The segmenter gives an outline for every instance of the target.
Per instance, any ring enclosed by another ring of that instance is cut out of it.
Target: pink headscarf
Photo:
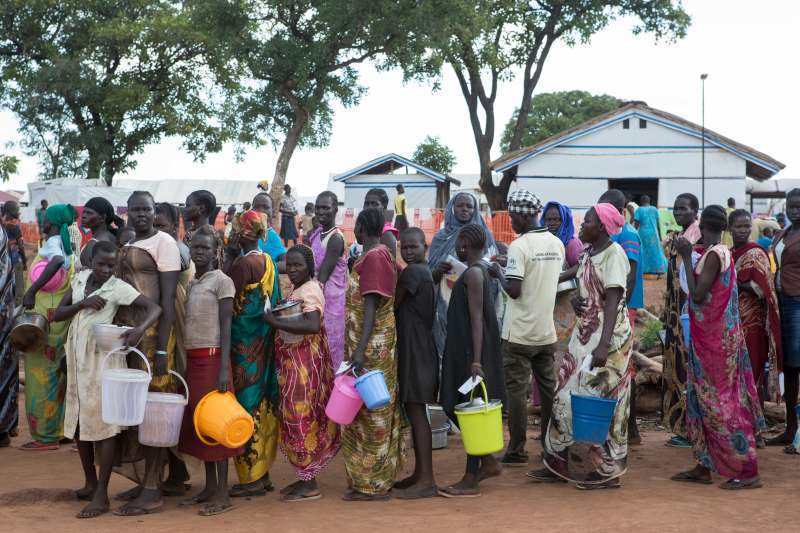
[[[619,234],[625,222],[624,218],[615,207],[608,203],[600,203],[593,206],[593,207],[602,225],[609,236],[611,236]]]

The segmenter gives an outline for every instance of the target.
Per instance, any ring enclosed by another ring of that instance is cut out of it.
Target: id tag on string
[[[474,388],[480,384],[484,379],[480,376],[476,376],[475,378],[471,377],[467,379],[458,390],[462,395],[466,395]]]

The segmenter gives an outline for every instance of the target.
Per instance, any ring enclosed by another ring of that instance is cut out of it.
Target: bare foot
[[[139,496],[114,512],[115,515],[122,516],[137,516],[147,514],[151,514],[160,511],[163,506],[163,501],[161,497],[161,491],[158,489],[149,489],[143,488]]]
[[[109,511],[109,503],[108,498],[105,498],[98,501],[93,500],[82,509],[76,516],[78,519],[94,518],[106,513]]]
[[[417,477],[416,472],[408,477],[402,480],[397,481],[393,485],[393,489],[405,489],[417,483]]]
[[[316,480],[312,479],[313,480],[299,481],[295,484],[295,488],[291,492],[287,494],[281,499],[286,502],[294,502],[308,500],[315,500],[321,498],[321,494]]]
[[[389,494],[368,494],[364,493],[354,490],[350,489],[343,495],[342,499],[345,501],[385,501],[389,499]]]
[[[483,480],[499,476],[502,474],[503,469],[502,465],[492,456],[490,455],[482,458],[479,473],[478,481],[483,481]]]
[[[456,498],[477,497],[481,495],[477,480],[473,475],[465,474],[464,478],[457,483],[438,490],[438,495],[448,498]]]
[[[78,500],[82,500],[89,501],[93,498],[96,488],[96,483],[94,484],[87,483],[84,487],[75,491],[75,495]]]
[[[128,490],[115,495],[114,499],[120,501],[130,501],[134,500],[140,496],[142,489],[142,485],[138,485]]]
[[[207,484],[206,487],[199,493],[193,497],[187,499],[180,502],[179,506],[189,506],[207,502],[212,499],[215,493],[214,488],[210,488]]]
[[[405,499],[409,500],[414,499],[418,499],[432,497],[437,495],[437,486],[433,483],[419,483],[408,486],[406,489],[397,489],[393,491],[393,496],[399,499]]]

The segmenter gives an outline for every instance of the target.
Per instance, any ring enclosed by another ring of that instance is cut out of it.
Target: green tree
[[[5,182],[9,180],[11,176],[17,172],[19,163],[18,157],[0,154],[0,182]]]
[[[102,0],[5,0],[0,3],[0,103],[11,109],[25,122],[39,124],[47,134],[69,142],[63,145],[69,160],[86,159],[86,178],[102,178],[110,185],[115,175],[135,167],[135,158],[147,145],[171,136],[183,138],[185,148],[201,159],[206,152],[220,150],[226,134],[216,117],[221,109],[214,82],[224,80],[224,71],[213,68],[227,64],[212,57],[226,48],[225,43],[210,38],[208,33],[200,30],[205,24],[202,0],[125,0],[114,2]],[[68,114],[69,126],[59,132],[52,129],[66,124],[42,114],[39,107],[42,101],[54,103]],[[220,24],[230,21],[220,18]]]
[[[618,17],[631,17],[637,20],[633,33],[652,33],[656,39],[673,40],[684,36],[691,19],[678,0],[611,0],[476,0],[470,3],[459,0],[440,0],[429,5],[427,15],[419,21],[426,36],[430,54],[402,64],[407,77],[440,79],[442,66],[447,65],[455,74],[467,107],[481,171],[480,185],[492,209],[504,209],[509,187],[514,178],[514,172],[507,172],[496,186],[492,181],[491,154],[495,133],[495,103],[500,82],[513,79],[519,70],[517,85],[521,92],[516,123],[508,141],[508,149],[513,150],[520,148],[526,130],[534,92],[554,43],[561,41],[569,45],[589,42],[591,37]]]
[[[405,55],[401,48],[408,45],[412,33],[404,27],[418,4],[413,0],[242,0],[236,4],[242,16],[248,19],[247,28],[235,42],[234,56],[241,58],[248,82],[242,86],[230,110],[230,125],[238,128],[238,140],[241,146],[271,144],[280,148],[272,179],[271,193],[274,205],[278,205],[292,156],[298,147],[322,147],[329,143],[335,104],[349,107],[357,104],[366,89],[359,84],[356,65],[384,54]],[[230,10],[226,2],[222,2],[221,9]]]
[[[432,170],[445,174],[449,174],[456,163],[456,159],[451,149],[439,141],[439,137],[426,136],[425,140],[417,146],[412,157],[415,162]]]
[[[530,146],[560,132],[577,125],[587,120],[617,108],[623,102],[615,97],[607,95],[594,95],[585,91],[574,90],[570,91],[537,94],[532,100],[532,104],[520,142],[521,147]],[[518,110],[515,111],[504,130],[501,140],[501,149],[505,152],[510,151],[510,146],[518,121]]]

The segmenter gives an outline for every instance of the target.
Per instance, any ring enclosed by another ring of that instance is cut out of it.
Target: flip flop
[[[694,483],[708,485],[714,484],[711,479],[701,478],[693,475],[689,472],[681,472],[674,475],[670,478],[673,481]]]
[[[199,494],[195,496],[182,501],[177,504],[181,507],[186,507],[200,504],[207,503],[210,498],[199,498]]]
[[[342,496],[342,500],[346,501],[363,502],[388,501],[390,498],[388,494],[367,494],[352,490],[347,492]]]
[[[719,485],[720,488],[726,490],[732,490],[755,489],[759,488],[763,486],[761,482],[760,478],[757,477],[749,480],[730,479],[723,483]]]
[[[156,507],[151,509],[143,508],[145,507],[133,506],[127,504],[116,510],[111,513],[117,516],[130,517],[137,516],[141,516],[160,513],[163,509],[163,503]]]
[[[421,492],[417,493],[408,493],[406,489],[397,489],[392,492],[392,494],[395,498],[403,500],[411,500],[427,498],[433,497],[438,495],[438,487],[434,485]]]
[[[280,499],[284,502],[291,503],[305,501],[309,501],[318,500],[322,498],[321,492],[318,489],[315,493],[309,494],[302,494],[292,493],[286,494]]]
[[[170,487],[166,488],[160,487],[163,496],[169,497],[184,496],[191,489],[192,485],[189,483],[183,483],[183,490],[178,489]]]
[[[225,513],[234,509],[236,507],[232,504],[207,503],[205,507],[198,513],[201,516],[213,516]]]
[[[18,449],[25,451],[53,451],[59,449],[59,443],[43,443],[39,441],[32,441],[22,445]]]
[[[618,489],[622,487],[622,484],[618,482],[616,483],[609,484],[609,482],[605,482],[603,483],[594,484],[590,484],[580,483],[576,484],[576,489],[581,490],[588,491],[592,490],[613,489]]]
[[[480,491],[473,493],[468,493],[458,489],[454,489],[452,486],[441,489],[437,489],[437,495],[447,498],[476,498],[481,496]]]
[[[229,491],[229,496],[234,498],[243,497],[252,497],[265,496],[268,491],[266,488],[243,489],[241,486],[237,489],[233,486]]]
[[[800,455],[800,453],[793,445],[790,445],[786,446],[782,449],[783,453],[790,455]]]

